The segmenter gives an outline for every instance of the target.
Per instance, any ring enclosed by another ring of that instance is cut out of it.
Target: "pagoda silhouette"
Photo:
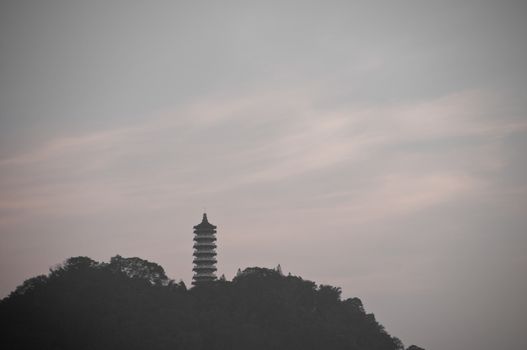
[[[193,270],[194,272],[192,284],[197,285],[216,280],[216,245],[215,243],[216,239],[216,226],[209,223],[207,218],[207,214],[204,212],[202,222],[194,227],[194,261],[193,259],[194,266]]]

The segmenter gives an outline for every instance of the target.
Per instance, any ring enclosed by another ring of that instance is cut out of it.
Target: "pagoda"
[[[216,237],[216,226],[209,223],[207,219],[207,214],[204,212],[202,222],[194,227],[194,261],[193,259],[194,266],[193,270],[195,273],[191,284],[196,285],[216,280],[216,274],[215,276],[216,269],[215,265],[217,261],[216,258],[216,243],[215,245]]]

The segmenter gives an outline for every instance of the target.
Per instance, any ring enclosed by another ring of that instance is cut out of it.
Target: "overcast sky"
[[[190,284],[192,273],[192,226],[199,223],[205,207],[211,222],[218,226],[218,270],[230,280],[239,267],[281,265],[284,271],[321,283],[342,286],[344,297],[358,296],[389,332],[406,343],[439,350],[472,349],[486,350],[527,348],[527,113],[527,5],[522,1],[184,1],[16,1],[1,1],[0,16],[0,296],[4,297],[26,279],[71,256],[85,255],[104,262],[114,255],[137,256],[162,264],[170,277]]]

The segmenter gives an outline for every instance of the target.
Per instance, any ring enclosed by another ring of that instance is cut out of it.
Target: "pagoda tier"
[[[216,280],[216,274],[215,276],[216,269],[215,265],[217,261],[215,257],[216,255],[216,243],[215,245],[216,237],[216,227],[208,222],[206,212],[203,216],[202,222],[194,227],[194,257],[195,257],[193,261],[194,265],[193,271],[195,272],[193,279],[192,284],[195,285]]]

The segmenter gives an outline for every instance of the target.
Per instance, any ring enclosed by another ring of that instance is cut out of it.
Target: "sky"
[[[0,297],[5,297],[26,279],[41,274],[69,257],[80,255],[107,262],[113,255],[136,256],[162,264],[170,278],[190,284],[192,276],[192,226],[200,222],[203,211],[218,228],[218,273],[231,279],[240,267],[281,265],[283,270],[310,280],[341,287],[343,297],[359,297],[391,335],[429,349],[527,349],[527,134],[527,4],[522,1],[155,1],[16,1],[0,2]]]

